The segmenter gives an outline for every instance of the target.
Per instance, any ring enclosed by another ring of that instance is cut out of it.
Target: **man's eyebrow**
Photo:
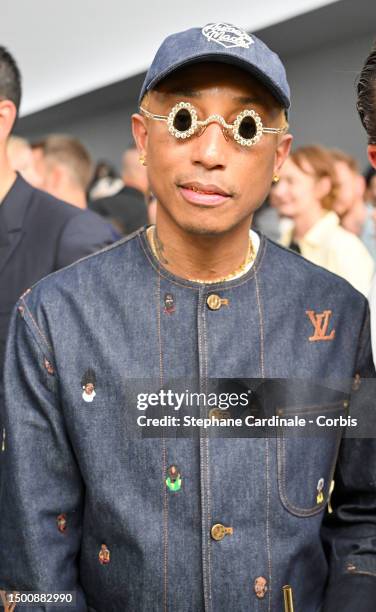
[[[159,92],[164,96],[177,96],[189,98],[198,98],[202,97],[202,91],[195,89],[190,89],[186,87],[181,87],[177,86],[175,89],[173,86],[167,91]],[[245,105],[252,104],[265,104],[265,100],[264,100],[256,95],[244,96],[232,96],[231,100],[237,103]]]
[[[266,103],[262,99],[256,96],[236,96],[232,99],[236,102],[242,104],[252,104],[256,103],[259,104]]]
[[[163,92],[166,95],[170,95],[186,97],[190,97],[197,98],[202,96],[202,92],[198,91],[198,90],[181,87],[176,87],[178,88],[171,88],[171,90]]]

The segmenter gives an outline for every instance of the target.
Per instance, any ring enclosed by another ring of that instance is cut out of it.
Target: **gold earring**
[[[273,184],[275,184],[279,182],[280,178],[278,175],[274,175],[272,181]]]
[[[141,154],[139,157],[139,162],[144,166],[146,166],[146,160],[144,154]]]

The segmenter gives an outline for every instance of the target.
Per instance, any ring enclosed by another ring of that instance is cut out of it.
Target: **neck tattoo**
[[[213,284],[228,281],[240,276],[245,273],[250,265],[254,260],[256,255],[255,252],[251,237],[249,237],[249,240],[247,252],[244,262],[228,275],[214,279],[208,280],[188,278],[189,281],[204,284]],[[156,226],[151,226],[147,228],[147,237],[153,253],[157,260],[162,264],[167,264],[169,263],[164,254],[164,246],[157,234]]]

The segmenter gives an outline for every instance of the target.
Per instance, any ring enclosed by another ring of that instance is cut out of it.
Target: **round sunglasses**
[[[168,115],[162,115],[154,114],[140,106],[140,110],[147,118],[159,121],[163,121],[167,122],[169,133],[178,139],[185,139],[201,131],[212,122],[218,122],[225,130],[230,132],[236,142],[243,146],[249,147],[257,143],[265,133],[280,134],[285,134],[288,130],[288,125],[281,128],[274,128],[264,127],[260,116],[254,109],[246,109],[239,113],[232,124],[228,124],[222,116],[218,114],[211,115],[205,120],[198,120],[197,111],[193,105],[187,102],[178,102],[170,111]]]

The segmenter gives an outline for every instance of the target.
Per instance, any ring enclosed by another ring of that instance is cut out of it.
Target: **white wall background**
[[[0,44],[7,46],[16,57],[23,73],[25,94],[22,105],[22,114],[28,114],[99,87],[130,77],[146,70],[161,41],[170,33],[214,21],[222,20],[241,25],[245,29],[253,31],[318,7],[331,4],[336,0],[289,0],[285,3],[278,0],[188,0],[181,2],[174,0],[164,0],[160,2],[153,0],[59,0],[0,0]]]

